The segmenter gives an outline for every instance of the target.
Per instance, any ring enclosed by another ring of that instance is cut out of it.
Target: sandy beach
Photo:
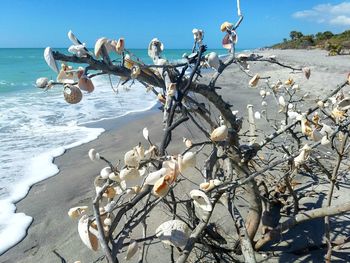
[[[73,262],[77,260],[84,262],[99,262],[98,258],[102,255],[101,251],[93,252],[86,248],[80,240],[77,229],[77,221],[69,218],[66,212],[72,207],[79,205],[91,205],[91,201],[94,196],[93,180],[104,165],[91,162],[87,155],[89,149],[94,148],[99,151],[101,155],[112,161],[123,160],[124,153],[136,145],[142,138],[142,129],[147,126],[153,139],[158,144],[162,134],[162,114],[156,107],[148,112],[130,114],[120,118],[103,121],[94,124],[95,127],[101,127],[106,130],[98,139],[78,147],[68,150],[61,156],[55,159],[54,163],[59,167],[60,172],[54,176],[33,186],[26,198],[17,203],[17,211],[22,212],[34,218],[27,235],[19,244],[9,250],[0,257],[0,262],[6,263],[17,262]],[[270,82],[274,83],[280,78],[283,82],[291,76],[299,84],[301,91],[310,94],[310,103],[313,103],[333,90],[339,84],[345,81],[350,69],[350,56],[344,56],[328,57],[326,51],[316,50],[258,50],[254,53],[266,56],[275,55],[280,62],[294,66],[302,67],[307,66],[311,69],[311,78],[307,81],[302,73],[291,73],[290,69],[266,62],[255,62],[250,64],[250,69],[252,74],[258,73],[262,76],[271,76]],[[219,92],[223,95],[224,99],[234,105],[232,109],[239,111],[238,115],[246,117],[246,104],[254,104],[257,111],[261,109],[261,99],[257,90],[248,86],[250,77],[246,75],[235,65],[231,65],[218,80],[217,85],[222,88]],[[172,139],[178,144],[169,150],[175,153],[181,146],[182,137],[192,137],[190,126],[182,126]],[[150,251],[149,262],[170,262],[166,254],[167,250],[160,244],[157,251]],[[347,249],[335,253],[334,258],[340,261],[350,260]],[[343,215],[344,223],[341,227],[344,235],[349,234],[350,223],[349,216]],[[307,262],[311,260],[300,256],[288,255],[288,261],[281,260],[280,262],[292,262],[296,260]],[[348,186],[344,185],[334,194],[339,197]],[[350,200],[350,196],[347,194],[341,198],[335,199],[335,204],[346,199]],[[315,251],[316,260],[322,258],[322,251]],[[205,82],[209,79],[205,76],[201,81]],[[344,94],[349,95],[349,87]],[[259,85],[264,85],[262,81]]]

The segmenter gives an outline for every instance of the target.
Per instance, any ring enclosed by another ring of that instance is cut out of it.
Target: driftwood
[[[336,105],[324,106],[329,100],[350,83],[346,80],[331,93],[312,107],[301,112],[293,111],[298,116],[296,120],[289,123],[289,115],[288,103],[297,105],[304,100],[292,89],[293,83],[274,85],[267,84],[286,122],[283,127],[276,127],[271,120],[266,119],[269,125],[276,128],[275,132],[262,138],[257,138],[252,105],[248,107],[249,132],[245,133],[242,129],[242,119],[233,114],[231,105],[219,94],[216,84],[222,73],[230,66],[237,66],[244,71],[244,64],[250,62],[267,62],[299,72],[308,70],[285,65],[274,58],[266,58],[254,55],[243,57],[235,56],[235,34],[243,19],[238,0],[237,5],[238,20],[235,24],[226,22],[221,26],[229,41],[229,54],[225,60],[213,63],[205,56],[206,48],[197,29],[192,53],[184,63],[171,64],[161,58],[162,44],[156,38],[150,42],[150,52],[155,65],[147,65],[132,56],[131,52],[123,48],[118,51],[121,56],[121,63],[116,63],[110,59],[107,50],[109,41],[102,46],[100,59],[87,52],[85,56],[65,55],[53,50],[52,55],[53,60],[89,65],[84,69],[84,73],[89,79],[100,75],[116,75],[124,82],[137,81],[153,92],[162,103],[164,130],[162,139],[156,145],[146,129],[143,134],[149,145],[149,151],[143,152],[141,145],[136,146],[132,156],[140,156],[138,160],[126,156],[132,160],[124,166],[114,165],[107,158],[92,151],[90,158],[105,161],[110,169],[110,176],[96,178],[105,181],[93,201],[94,215],[90,217],[96,226],[100,245],[109,262],[120,262],[120,254],[128,248],[127,257],[132,257],[140,244],[139,263],[147,257],[147,246],[159,237],[153,233],[148,233],[147,220],[158,204],[163,203],[171,216],[179,226],[182,221],[189,230],[181,232],[186,238],[185,243],[180,245],[172,243],[169,254],[172,262],[187,262],[195,252],[204,261],[235,261],[255,262],[260,249],[268,243],[280,238],[281,233],[303,222],[317,218],[328,217],[350,211],[350,203],[331,206],[332,195],[342,163],[346,161],[346,153],[349,148],[347,137],[350,121],[347,117],[347,108],[341,109],[336,108],[342,99],[338,99]],[[300,211],[299,206],[300,193],[294,190],[293,177],[302,170],[312,166],[315,173],[326,171],[331,180],[327,206],[307,211]],[[180,199],[176,194],[176,188],[182,180],[189,180],[180,176],[185,164],[184,158],[186,154],[206,156],[203,165],[199,167],[191,163],[202,174],[204,184],[198,194],[206,201],[207,209],[202,217],[195,213],[204,207],[197,204],[195,197]],[[167,150],[172,141],[172,135],[183,123],[192,123],[202,138],[201,142],[188,142],[187,149],[175,156],[168,156]],[[209,223],[219,202],[224,204],[236,228],[237,235],[235,242],[213,230]],[[258,234],[260,224],[265,220],[270,205],[278,201],[288,207],[287,202],[292,202],[293,215],[287,220],[265,228],[267,231],[261,238]],[[314,157],[311,152],[326,146],[328,142],[338,154],[338,161],[334,167]],[[123,189],[122,182],[127,183],[129,179],[121,179],[121,173],[133,170],[147,169],[142,182]],[[201,70],[206,64],[217,66],[208,84],[201,82]],[[166,174],[162,175],[156,183],[146,184],[147,176],[155,172],[161,172],[166,170]],[[274,158],[264,160],[258,155],[267,149],[272,149],[276,151]],[[130,234],[138,227],[142,227],[142,237],[131,240]],[[245,206],[236,204],[237,194],[240,191],[246,200]],[[311,114],[317,112],[322,113],[329,124],[322,123]],[[325,126],[331,126],[321,138],[314,138]],[[168,191],[158,193],[155,185],[160,182]],[[272,181],[268,174],[273,172],[279,182]],[[250,84],[255,86],[260,77],[256,76]],[[326,232],[328,244],[330,240],[329,227]],[[51,82],[50,86],[64,84],[59,82]],[[206,99],[204,104],[194,94]],[[117,191],[121,193],[108,195],[108,191]],[[327,258],[332,257],[330,244]],[[338,137],[343,134],[340,147]],[[249,140],[245,140],[244,134],[249,134]],[[186,69],[190,69],[190,75],[185,74]],[[282,135],[287,138],[283,141],[279,140]],[[178,211],[186,211],[186,217]],[[270,77],[262,77],[268,82]],[[287,144],[294,147],[286,148]],[[98,72],[89,74],[93,70]]]

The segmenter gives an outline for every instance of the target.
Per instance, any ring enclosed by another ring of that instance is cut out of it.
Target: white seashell
[[[120,181],[118,186],[114,187],[115,190],[117,195],[119,195],[123,193],[126,189],[126,185],[125,181],[121,181],[119,177],[119,179]]]
[[[190,195],[193,200],[194,205],[199,208],[203,210],[208,212],[212,211],[212,205],[207,195],[202,191],[195,189],[193,190],[191,190]]]
[[[89,218],[87,215],[83,215],[80,219],[78,225],[78,232],[81,239],[86,246],[90,249],[94,251],[96,251],[98,248],[98,240],[96,236],[90,232],[89,228],[91,223]]]
[[[103,222],[104,225],[111,226],[112,222],[112,219],[109,217],[105,218],[105,220]]]
[[[178,154],[178,159],[179,169],[181,173],[185,171],[187,168],[191,167],[195,167],[196,165],[196,154],[192,152],[186,152],[183,156],[179,155]]]
[[[223,32],[227,30],[232,30],[234,25],[232,23],[225,21],[227,22],[222,23],[220,27],[220,30]]]
[[[161,168],[161,169],[151,173],[148,175],[144,182],[145,185],[153,185],[162,177],[168,172],[168,169],[166,168]]]
[[[320,100],[320,101],[317,102],[318,107],[323,108],[324,108],[325,104],[324,102]]]
[[[211,134],[210,139],[213,141],[222,141],[226,139],[228,135],[228,129],[226,125],[221,125],[221,126],[215,129],[214,130]]]
[[[115,47],[117,53],[120,54],[124,51],[125,43],[125,42],[124,38],[119,38]]]
[[[260,90],[260,96],[263,98],[267,97],[266,96],[266,91],[264,90]]]
[[[134,168],[125,168],[120,171],[120,179],[125,181],[126,187],[129,188],[137,185],[141,185],[142,181],[142,178],[138,170]]]
[[[108,179],[110,174],[112,171],[110,167],[108,166],[109,167],[105,167],[100,171],[100,175],[102,179]]]
[[[78,57],[84,57],[86,56],[88,52],[86,51],[85,46],[84,44],[81,44],[77,45],[71,45],[68,49],[69,52],[76,55]]]
[[[182,221],[178,220],[171,220],[163,223],[156,229],[155,233],[158,238],[164,243],[172,246],[179,247],[183,247],[187,244],[188,238],[189,240],[191,230],[190,229],[187,224]]]
[[[88,206],[77,206],[79,207],[74,207],[69,209],[68,214],[69,217],[75,219],[77,218],[88,210]]]
[[[221,184],[223,184],[221,183],[223,182],[218,179],[213,179],[208,182],[205,182],[200,184],[200,189],[206,192],[211,190],[215,187]]]
[[[139,163],[139,159],[137,151],[134,149],[125,153],[124,159],[125,165],[129,166],[130,167],[138,167]]]
[[[204,32],[205,31],[194,28],[192,31],[194,38],[195,41],[200,42],[203,40],[204,36]]]
[[[130,240],[131,243],[130,244],[128,247],[126,254],[125,260],[129,260],[130,259],[135,255],[139,248],[138,243],[134,240],[132,241]]]
[[[98,58],[99,58],[101,54],[101,50],[103,45],[106,43],[107,43],[107,38],[103,37],[103,38],[98,39],[95,44],[94,53],[97,59]]]
[[[49,47],[47,47],[44,51],[44,58],[46,62],[51,69],[57,73],[59,72],[59,69],[56,61],[53,56],[52,49]]]
[[[36,87],[39,88],[46,88],[48,85],[48,80],[49,82],[48,78],[44,77],[40,77],[42,78],[38,78],[36,81]]]
[[[260,79],[260,77],[257,73],[256,76],[255,74],[249,82],[249,86],[251,87],[255,87],[258,83]]]
[[[98,152],[94,149],[90,149],[88,155],[91,161],[95,161],[100,159],[100,156]]]
[[[301,149],[301,150],[300,154],[296,157],[294,159],[294,163],[296,167],[299,167],[309,158],[311,150],[312,150],[311,147],[306,144]]]
[[[149,132],[146,126],[143,130],[143,136],[145,139],[146,140],[150,139],[149,138]]]
[[[210,53],[206,56],[206,59],[210,67],[215,69],[218,70],[220,66],[221,63],[219,58],[217,54],[218,53],[212,52]]]
[[[164,197],[169,191],[170,187],[170,184],[166,178],[168,177],[166,176],[164,176],[160,178],[154,183],[153,190],[154,191],[152,191],[154,195],[160,198]]]
[[[80,45],[80,43],[76,37],[71,30],[69,30],[68,35],[68,37],[74,45]]]
[[[280,96],[278,100],[279,104],[283,107],[287,106],[286,105],[286,104],[285,100],[283,96]]]
[[[322,124],[322,128],[320,132],[322,135],[327,135],[327,136],[331,135],[334,131],[331,127],[325,124]]]
[[[292,111],[288,111],[287,113],[289,118],[292,119],[297,119],[299,116],[301,119],[301,115],[299,113]]]
[[[104,186],[105,181],[99,176],[97,176],[94,181],[94,183],[96,194],[98,194],[102,188],[103,184]]]
[[[154,61],[157,58],[159,58],[161,53],[164,50],[164,46],[162,42],[160,42],[158,38],[153,38],[150,42],[148,46],[148,53],[149,57],[153,59]]]
[[[254,115],[255,119],[261,119],[261,115],[260,112],[256,111]]]
[[[192,141],[186,138],[183,138],[183,142],[184,142],[186,147],[188,148],[192,147]]]
[[[120,182],[121,182],[121,180],[118,174],[116,174],[113,172],[111,172],[108,176],[109,179],[113,181]]]

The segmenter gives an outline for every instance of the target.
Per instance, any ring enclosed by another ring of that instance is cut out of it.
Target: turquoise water
[[[85,127],[84,123],[121,116],[133,111],[143,111],[155,105],[156,100],[152,94],[146,93],[145,88],[136,82],[133,86],[120,87],[118,94],[113,93],[108,78],[104,76],[99,76],[93,79],[95,91],[89,94],[85,93],[81,102],[75,105],[68,104],[64,100],[61,86],[55,87],[46,92],[35,87],[35,80],[40,77],[46,77],[56,80],[56,74],[47,66],[43,56],[44,49],[0,49],[0,255],[26,235],[26,230],[32,221],[31,215],[16,212],[15,203],[27,194],[31,185],[56,174],[59,170],[52,162],[53,158],[61,154],[67,149],[95,139],[105,130]],[[164,57],[171,61],[179,61],[184,53],[190,53],[190,49],[184,50],[165,50]],[[130,51],[146,63],[152,63],[145,49],[137,49]],[[113,76],[112,81],[114,86],[117,86],[118,78]],[[211,50],[224,55],[226,50]],[[67,49],[52,49],[63,52],[68,54]],[[118,59],[116,55],[112,59]]]

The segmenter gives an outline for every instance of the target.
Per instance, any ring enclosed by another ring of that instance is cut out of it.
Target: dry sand
[[[87,157],[87,153],[90,148],[95,148],[104,156],[113,161],[122,160],[125,152],[142,140],[142,129],[147,126],[153,138],[161,138],[162,130],[161,113],[155,109],[144,113],[135,114],[113,120],[105,121],[95,124],[99,127],[103,127],[107,130],[97,140],[69,150],[55,161],[61,171],[57,175],[35,185],[31,189],[27,197],[17,204],[18,211],[34,217],[34,220],[25,239],[0,257],[0,262],[73,262],[78,259],[84,262],[92,262],[98,259],[100,252],[94,253],[89,251],[80,240],[77,230],[77,221],[72,220],[67,216],[67,212],[70,207],[81,205],[90,205],[94,193],[93,184],[94,177],[98,174],[103,165],[91,162]],[[326,56],[326,52],[318,50],[264,50],[255,53],[267,55],[276,55],[279,61],[298,66],[309,66],[312,71],[311,80],[306,80],[302,74],[294,74],[289,70],[266,62],[251,63],[251,73],[258,73],[263,76],[273,76],[271,83],[278,79],[286,80],[290,75],[299,83],[302,92],[310,92],[313,98],[320,97],[329,92],[345,80],[350,68],[350,57],[346,56],[330,57]],[[257,90],[248,87],[249,77],[243,73],[233,64],[219,79],[216,85],[222,87],[221,93],[227,101],[234,105],[233,110],[239,110],[239,115],[246,117],[246,104],[254,104],[256,111],[260,109],[261,100]],[[306,262],[322,259],[323,250],[317,249],[313,259],[301,256],[286,254],[279,259],[271,259],[267,261],[292,262],[297,259]],[[169,262],[166,249],[158,244],[159,251],[150,252],[149,262]],[[181,136],[191,137],[188,127],[183,127],[173,138],[176,146],[171,150],[175,153],[181,146]],[[345,234],[349,235],[350,227],[348,216],[344,216],[345,223],[336,226]],[[339,260],[350,260],[347,255],[341,251],[335,253],[335,258]],[[300,240],[306,237],[309,233],[300,234]],[[334,202],[345,201],[345,198],[337,198]],[[313,230],[319,233],[324,230],[317,229]],[[337,197],[343,192],[336,192]],[[299,240],[296,244],[302,244]],[[344,187],[348,186],[344,182]]]

